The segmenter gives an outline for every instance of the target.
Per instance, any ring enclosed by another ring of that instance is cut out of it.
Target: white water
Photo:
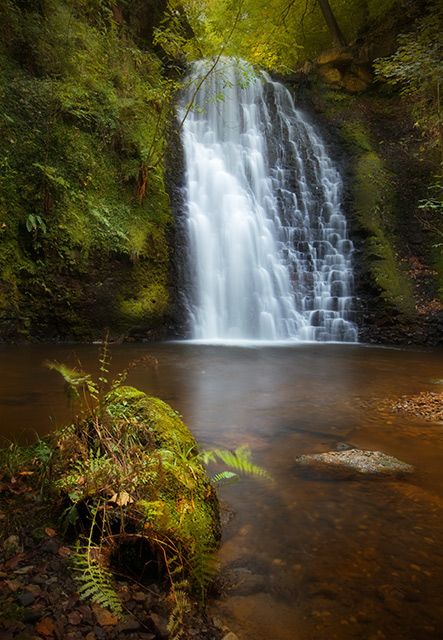
[[[183,134],[186,168],[186,196],[188,212],[189,257],[193,284],[187,294],[194,340],[246,340],[357,341],[357,330],[351,319],[352,271],[351,262],[352,244],[347,237],[346,222],[340,207],[342,187],[341,179],[315,129],[296,108],[287,89],[264,74],[260,77],[251,74],[248,83],[240,82],[234,64],[223,60],[198,91],[196,106],[184,121]],[[198,62],[193,69],[194,82],[184,93],[181,110],[183,115],[200,78],[208,71],[207,62]]]

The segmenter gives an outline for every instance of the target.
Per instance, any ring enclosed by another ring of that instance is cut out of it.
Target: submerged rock
[[[339,478],[346,478],[358,475],[381,476],[395,476],[412,473],[414,471],[414,467],[394,457],[378,451],[371,451],[355,449],[350,449],[343,451],[331,451],[321,454],[303,455],[295,458],[297,468],[308,468],[318,475],[331,476]]]

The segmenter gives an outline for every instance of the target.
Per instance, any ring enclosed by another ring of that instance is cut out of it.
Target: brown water
[[[137,356],[152,354],[159,359],[158,371],[131,373],[130,383],[169,402],[180,413],[199,442],[231,448],[248,442],[256,462],[265,466],[275,479],[272,485],[248,478],[223,490],[222,497],[235,511],[235,517],[226,525],[220,557],[224,590],[211,605],[211,612],[243,640],[301,640],[352,639],[427,640],[443,638],[443,423],[429,423],[412,415],[391,412],[390,403],[401,396],[442,389],[443,351],[396,350],[352,345],[303,345],[291,347],[239,348],[170,343],[150,345],[122,345],[112,349],[113,368],[116,372]],[[68,417],[63,398],[63,385],[57,374],[40,366],[46,357],[73,364],[77,355],[86,370],[97,370],[97,347],[92,345],[1,347],[0,432],[9,436],[25,428],[45,432]],[[318,481],[294,474],[294,456],[333,449],[341,442],[349,442],[358,447],[379,450],[417,466],[418,473],[408,481]]]

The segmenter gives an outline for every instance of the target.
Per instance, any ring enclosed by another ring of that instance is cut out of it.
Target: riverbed
[[[246,478],[220,491],[232,515],[226,524],[220,554],[221,590],[210,604],[211,614],[243,640],[305,640],[348,639],[431,640],[443,637],[443,605],[441,595],[443,568],[443,424],[392,410],[394,401],[423,392],[441,392],[443,387],[443,350],[381,348],[352,344],[290,344],[273,346],[207,345],[187,343],[122,344],[111,348],[111,378],[135,359],[149,354],[158,359],[158,368],[134,369],[127,382],[170,403],[180,414],[202,447],[218,446],[231,449],[245,443],[251,448],[253,461],[267,468],[274,482]],[[74,365],[80,361],[84,370],[98,374],[98,345],[24,345],[0,347],[1,388],[0,393],[1,435],[24,440],[46,432],[70,419],[60,376],[42,365],[47,359]],[[343,445],[381,451],[413,465],[417,472],[407,479],[324,479],[295,471],[295,456],[340,449]]]

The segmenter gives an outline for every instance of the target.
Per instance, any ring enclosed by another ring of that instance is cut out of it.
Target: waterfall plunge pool
[[[180,414],[201,445],[233,448],[245,442],[251,447],[254,462],[265,466],[275,479],[273,485],[247,478],[222,490],[221,497],[234,510],[235,516],[224,528],[223,544],[220,551],[222,592],[210,605],[213,616],[222,620],[242,640],[281,640],[372,639],[433,640],[442,637],[443,607],[441,597],[443,518],[443,424],[390,410],[393,400],[425,391],[441,392],[443,350],[390,349],[351,344],[296,344],[292,346],[230,347],[184,343],[154,343],[112,346],[112,371],[117,374],[133,359],[149,354],[159,359],[158,371],[135,370],[127,382],[170,403]],[[41,365],[46,358],[75,365],[78,357],[86,371],[98,372],[98,345],[25,345],[0,347],[1,388],[0,392],[1,434],[16,437],[22,428],[33,429],[42,434],[68,419],[61,377]],[[384,451],[417,467],[417,475],[408,480],[346,481],[316,480],[294,475],[294,456],[331,450],[346,441],[360,448]]]

